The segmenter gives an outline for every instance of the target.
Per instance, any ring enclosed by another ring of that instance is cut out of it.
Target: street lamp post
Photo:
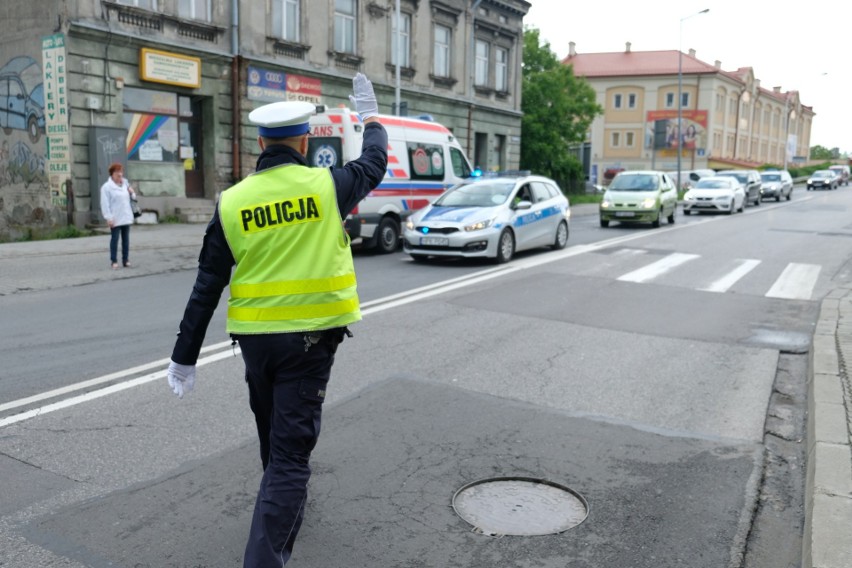
[[[787,171],[788,165],[789,146],[790,130],[790,120],[795,120],[796,116],[795,108],[787,110],[789,104],[789,100],[785,100],[785,113],[786,117],[784,147],[784,165],[783,169]]]
[[[680,17],[679,30],[678,69],[677,126],[677,177],[678,191],[682,188],[681,172],[682,170],[682,74],[682,30],[684,21],[695,16],[709,12],[708,8],[681,18]]]

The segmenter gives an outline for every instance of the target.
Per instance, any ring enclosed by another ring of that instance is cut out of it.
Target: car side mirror
[[[514,209],[518,210],[529,209],[531,208],[532,204],[531,202],[527,200],[523,200],[514,205]]]

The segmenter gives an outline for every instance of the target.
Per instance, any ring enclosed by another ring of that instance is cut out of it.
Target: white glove
[[[357,73],[353,79],[353,95],[349,95],[350,100],[354,106],[356,111],[360,116],[362,121],[378,115],[378,107],[377,102],[371,81],[366,78],[362,73]]]
[[[167,372],[168,382],[170,387],[179,398],[193,389],[196,373],[196,365],[182,365],[171,361]]]

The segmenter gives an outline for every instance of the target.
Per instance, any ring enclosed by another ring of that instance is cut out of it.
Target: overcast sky
[[[560,60],[568,54],[569,42],[575,42],[577,53],[590,53],[623,51],[628,40],[634,51],[677,50],[682,32],[682,52],[695,48],[698,59],[711,65],[717,60],[721,61],[723,70],[732,71],[740,67],[752,67],[763,88],[781,86],[783,91],[798,90],[802,104],[812,107],[815,114],[810,143],[852,153],[852,134],[849,108],[852,100],[852,3],[848,0],[811,0],[807,2],[759,2],[755,0],[650,0],[643,2],[632,0],[594,0],[580,3],[563,0],[529,0],[532,6],[524,21],[525,26],[539,28],[542,42],[546,41]],[[691,16],[708,7],[709,13]]]

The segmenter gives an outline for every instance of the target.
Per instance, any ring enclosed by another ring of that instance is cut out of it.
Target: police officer
[[[257,424],[263,473],[244,557],[244,568],[267,568],[287,564],[306,506],[310,456],[320,432],[322,406],[337,346],[349,332],[347,326],[361,319],[351,249],[341,220],[382,180],[387,166],[387,133],[378,120],[377,103],[371,82],[359,72],[353,79],[352,102],[364,123],[362,156],[338,169],[309,168],[306,161],[310,118],[316,106],[303,102],[276,102],[251,111],[248,119],[259,126],[258,143],[262,152],[257,161],[256,172],[223,193],[204,237],[197,277],[183,317],[167,374],[170,387],[179,398],[193,388],[198,355],[210,320],[224,288],[230,283],[226,329],[240,347],[245,364],[250,406]]]

